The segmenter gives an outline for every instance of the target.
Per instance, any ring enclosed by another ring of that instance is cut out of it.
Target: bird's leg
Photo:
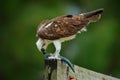
[[[60,58],[60,53],[59,55],[61,48],[61,42],[58,40],[57,40],[53,41],[53,42],[56,49],[55,53],[53,54],[55,54],[55,58],[58,58],[56,59]]]
[[[71,68],[73,72],[75,72],[73,64],[70,62],[70,60],[62,56],[60,56],[60,53],[59,55],[61,48],[61,42],[58,40],[53,41],[54,44],[56,49],[55,54],[55,59],[58,59],[68,64],[70,68]]]

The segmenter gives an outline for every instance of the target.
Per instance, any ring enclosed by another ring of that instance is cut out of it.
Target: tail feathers
[[[102,13],[104,9],[102,8],[95,10],[90,12],[84,13],[84,17],[86,18],[90,18],[91,17]]]
[[[98,9],[90,12],[84,13],[83,14],[85,19],[90,20],[88,21],[94,22],[100,19],[101,15],[101,13],[102,13],[104,9],[102,8],[100,9]]]

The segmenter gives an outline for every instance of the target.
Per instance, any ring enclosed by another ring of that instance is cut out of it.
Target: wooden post
[[[75,73],[73,72],[72,71],[68,66],[67,64],[59,60],[46,59],[45,62],[45,69],[44,80],[120,80],[120,79],[119,79],[109,76],[99,73],[93,71],[80,67],[79,67],[75,65],[74,64]]]

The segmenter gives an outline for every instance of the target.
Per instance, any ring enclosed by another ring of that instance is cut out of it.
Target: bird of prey
[[[55,54],[54,52],[54,56],[48,58],[57,58],[55,59],[59,58],[60,54],[59,55],[61,48],[61,44],[62,42],[70,40],[75,38],[75,36],[83,31],[86,31],[86,27],[89,23],[94,22],[95,22],[100,19],[101,13],[103,12],[103,8],[99,9],[89,12],[85,13],[82,13],[76,16],[71,15],[67,15],[54,18],[55,19],[48,20],[41,22],[39,26],[38,25],[37,36],[39,38],[37,42],[36,43],[38,49],[44,54],[46,53],[46,49],[49,44],[52,43],[53,43],[56,49]]]
[[[81,14],[75,16],[71,15],[67,15],[58,17],[55,18],[50,20],[46,20],[40,23],[40,25],[38,27],[37,33],[37,37],[39,38],[37,42],[36,43],[37,47],[39,50],[40,51],[44,54],[48,53],[46,51],[47,46],[51,43],[53,43],[56,49],[55,53],[47,58],[52,59],[59,59],[61,58],[59,52],[60,54],[61,47],[61,43],[65,41],[71,40],[75,38],[77,34],[82,33],[80,32],[86,31],[86,26],[92,22],[95,22],[100,19],[101,13],[103,12],[103,8],[102,8],[89,12],[85,13],[81,13]]]

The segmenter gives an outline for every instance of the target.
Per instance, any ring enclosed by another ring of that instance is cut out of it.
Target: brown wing
[[[48,22],[43,24],[44,25],[39,28],[37,33],[39,37],[43,39],[54,40],[61,38],[68,37],[78,33],[78,31],[79,31],[85,26],[88,24],[88,20],[86,21],[81,21],[77,19],[78,18],[71,16],[73,15],[69,15],[65,16],[59,17],[49,21]],[[46,28],[47,25],[50,24],[51,22],[51,25],[50,26]]]
[[[68,15],[64,16],[58,17],[49,21],[47,21],[41,24],[37,32],[38,37],[43,38],[41,39],[55,40],[61,38],[67,37],[77,34],[78,32],[79,31],[84,27],[87,25],[89,24],[87,23],[93,22],[99,20],[100,16],[103,11],[103,9],[99,9],[86,13],[81,14],[77,16]]]

